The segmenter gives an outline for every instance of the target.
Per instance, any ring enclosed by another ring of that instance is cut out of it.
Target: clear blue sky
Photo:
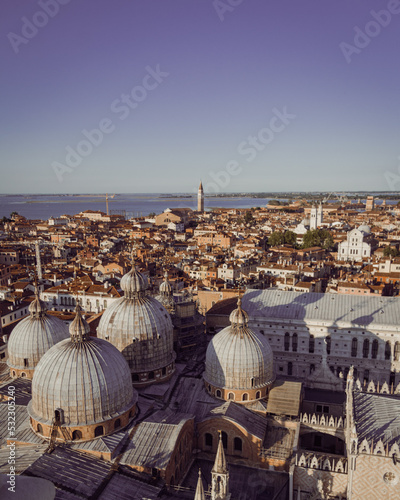
[[[398,172],[400,149],[400,78],[398,54],[400,43],[400,13],[382,20],[383,26],[368,45],[345,57],[341,43],[354,44],[355,28],[377,30],[371,10],[387,9],[390,4],[400,12],[400,2],[365,0],[242,0],[87,0],[65,0],[55,10],[54,1],[2,0],[0,21],[1,93],[0,166],[0,193],[190,192],[197,187],[200,177],[207,188],[214,181],[220,191],[345,190],[389,190],[384,172]],[[66,163],[67,145],[74,149],[85,138],[82,131],[98,128],[101,121],[108,132],[76,167]],[[120,101],[136,87],[131,109]],[[267,144],[249,145],[250,137],[260,134]],[[55,175],[54,162],[68,166],[68,170]],[[52,4],[52,17],[46,20],[43,6]],[[286,111],[290,118],[273,118]],[[235,175],[224,173],[230,164]],[[43,27],[28,26],[33,20]],[[158,71],[159,76],[145,76]]]

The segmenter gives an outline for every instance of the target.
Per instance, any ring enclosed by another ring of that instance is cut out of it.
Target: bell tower
[[[200,180],[200,184],[198,189],[198,193],[197,202],[198,200],[197,206],[197,210],[200,212],[204,212],[204,193],[202,183]]]

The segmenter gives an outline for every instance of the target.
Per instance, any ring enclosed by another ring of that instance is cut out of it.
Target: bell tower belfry
[[[228,500],[232,497],[229,492],[229,473],[222,441],[222,435],[220,431],[217,453],[214,465],[211,472],[212,476],[211,491],[211,500]]]

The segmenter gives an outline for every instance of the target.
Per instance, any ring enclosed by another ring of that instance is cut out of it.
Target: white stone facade
[[[365,258],[369,258],[371,255],[371,244],[365,241],[366,233],[358,229],[353,229],[347,234],[347,239],[339,243],[338,250],[337,259],[345,261],[354,261],[356,262],[361,261]]]
[[[336,375],[345,377],[351,365],[355,366],[356,376],[367,383],[371,380],[396,386],[400,381],[400,309],[397,298],[384,297],[344,295],[337,296],[319,293],[285,292],[277,290],[253,290],[246,293],[243,298],[243,307],[249,314],[249,326],[265,335],[273,350],[277,376],[285,376],[302,380],[307,386],[307,379],[320,364],[326,343],[328,365]]]

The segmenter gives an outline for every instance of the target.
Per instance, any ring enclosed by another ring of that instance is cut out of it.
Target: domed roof
[[[67,326],[59,319],[46,313],[46,307],[44,302],[39,299],[39,294],[36,287],[35,294],[35,298],[29,306],[30,315],[19,322],[13,329],[8,342],[8,352],[9,358],[7,362],[10,368],[31,370],[35,368],[43,355],[52,347],[59,342],[69,337]]]
[[[172,294],[172,287],[168,280],[168,275],[167,271],[165,271],[164,276],[164,280],[160,285],[159,290],[161,294],[170,295]]]
[[[121,415],[133,407],[137,400],[137,393],[132,387],[130,370],[122,354],[111,344],[101,339],[88,336],[89,327],[86,321],[81,317],[81,310],[78,305],[75,318],[70,327],[70,338],[56,344],[44,355],[36,368],[32,383],[32,399],[28,406],[28,413],[34,420],[50,425],[56,409],[62,409],[64,414],[64,420],[67,426],[88,425],[103,422]]]
[[[363,232],[367,234],[370,234],[371,232],[371,228],[367,225],[360,225],[358,228],[358,230]]]
[[[159,293],[156,297],[157,301],[158,301],[166,308],[168,312],[173,313],[175,306],[175,304],[172,291],[172,287],[168,280],[168,274],[169,273],[165,272],[164,277],[164,281],[160,284],[159,289]]]
[[[205,381],[216,387],[237,390],[261,388],[271,384],[275,379],[272,350],[267,340],[262,334],[252,331],[248,326],[248,315],[241,307],[241,300],[238,299],[238,308],[233,311],[230,316],[231,325],[225,328],[213,337],[208,346],[206,354],[206,363],[204,377]]]
[[[143,275],[133,268],[129,273],[122,278],[121,283],[126,294],[112,303],[103,313],[97,331],[97,336],[110,342],[122,352],[127,360],[132,372],[141,372],[152,371],[169,365],[176,358],[173,349],[173,325],[169,314],[163,305],[156,299],[146,294],[147,282]],[[129,287],[125,284],[129,283]]]

